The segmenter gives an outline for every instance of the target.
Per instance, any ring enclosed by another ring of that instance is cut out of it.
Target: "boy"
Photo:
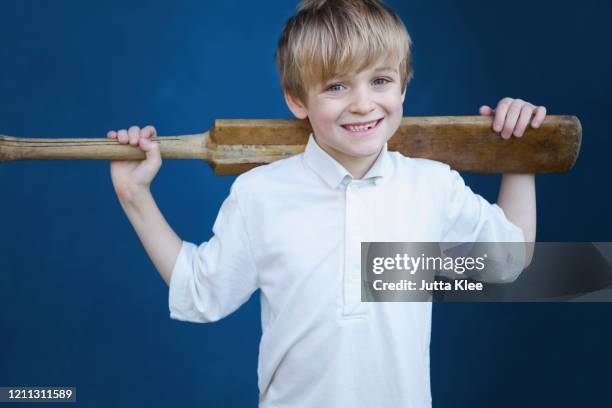
[[[199,246],[181,240],[167,224],[148,189],[161,164],[158,145],[149,139],[157,134],[152,126],[109,132],[107,137],[139,147],[147,153],[143,162],[112,162],[111,169],[113,183],[121,204],[158,271],[169,286],[169,304],[172,318],[196,322],[212,322],[227,316],[247,300],[256,289],[261,289],[262,327],[258,372],[261,407],[427,407],[431,405],[429,374],[431,303],[360,303],[360,242],[365,241],[437,242],[494,241],[535,241],[535,191],[533,175],[503,175],[498,204],[493,206],[467,188],[458,173],[441,162],[409,158],[387,150],[387,141],[399,127],[406,88],[412,74],[409,35],[398,16],[377,0],[303,1],[297,14],[288,21],[279,41],[276,58],[286,103],[296,118],[308,118],[313,128],[304,153],[251,170],[237,178],[215,221],[212,238]],[[503,98],[494,110],[483,105],[481,115],[495,115],[493,127],[504,138],[522,135],[527,125],[540,126],[546,110],[517,99]],[[511,280],[516,276],[492,276],[491,280]]]

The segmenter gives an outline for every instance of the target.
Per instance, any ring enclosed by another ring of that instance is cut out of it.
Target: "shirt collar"
[[[304,160],[314,172],[320,176],[328,186],[335,189],[347,178],[352,181],[352,175],[338,162],[319,146],[313,134],[311,132],[304,153]],[[378,185],[382,182],[385,177],[389,177],[391,170],[391,164],[387,152],[389,144],[385,143],[374,163],[363,178],[364,180],[369,179],[373,179],[374,183]]]

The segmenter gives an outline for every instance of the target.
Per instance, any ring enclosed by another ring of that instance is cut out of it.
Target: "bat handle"
[[[122,145],[118,141],[101,138],[74,138],[56,139],[34,138],[22,138],[0,135],[0,162],[23,160],[141,160],[145,158],[145,154],[140,148],[129,145]],[[159,142],[162,158],[168,159],[187,158],[208,160],[210,153],[206,147],[208,132],[201,134],[181,136],[173,136],[159,137],[152,139]]]

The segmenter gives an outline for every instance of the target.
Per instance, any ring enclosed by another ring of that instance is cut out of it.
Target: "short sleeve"
[[[442,242],[451,243],[466,243],[470,242],[491,243],[497,243],[524,242],[524,235],[521,229],[508,220],[503,211],[497,204],[492,204],[466,186],[464,180],[457,171],[448,169],[446,176],[447,183],[443,184],[447,186],[447,199],[443,204],[445,211],[445,225]],[[496,267],[487,268],[488,276],[480,277],[480,280],[491,282],[505,282],[515,280],[524,268],[526,258],[525,245],[494,245],[488,246],[492,249],[489,255],[489,264]]]
[[[195,322],[214,322],[230,314],[246,302],[257,288],[257,274],[249,239],[234,182],[229,196],[223,202],[214,224],[212,238],[198,246],[192,243],[184,241],[172,271],[169,293],[169,301],[170,317],[179,320]]]

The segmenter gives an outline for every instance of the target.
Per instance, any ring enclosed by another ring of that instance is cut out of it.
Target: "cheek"
[[[377,102],[380,106],[390,114],[403,113],[403,104],[401,92],[398,90],[393,89],[380,95]]]
[[[393,105],[397,107],[398,110],[402,110],[403,103],[403,99],[401,93],[397,93],[393,95],[393,101],[394,99]]]
[[[393,101],[386,106],[387,110],[389,113],[389,122],[388,124],[392,131],[389,139],[397,129],[401,123],[402,118],[403,114],[403,105],[401,95],[393,95]]]
[[[335,125],[338,119],[339,115],[334,107],[329,105],[325,105],[327,106],[322,106],[314,111],[311,117],[312,121],[316,123],[320,127],[327,127]]]
[[[394,100],[393,101],[388,107],[389,111],[395,116],[401,118],[403,114],[403,104],[402,100],[401,95],[397,95],[399,96],[394,96]]]

